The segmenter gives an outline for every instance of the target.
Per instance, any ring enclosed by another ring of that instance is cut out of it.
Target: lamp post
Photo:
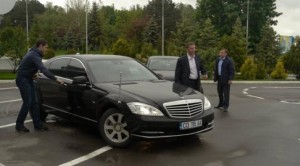
[[[164,4],[165,0],[162,0],[162,56],[164,56]]]
[[[88,0],[86,0],[86,54],[88,54]]]
[[[247,18],[246,33],[246,55],[248,55],[248,45],[249,31],[249,0],[247,0]]]
[[[29,28],[28,21],[28,0],[26,0],[26,37],[27,45],[27,49],[29,49],[29,29],[28,26]]]

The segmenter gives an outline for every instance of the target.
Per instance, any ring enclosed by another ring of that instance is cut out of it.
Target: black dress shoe
[[[35,127],[34,126],[35,130],[42,131],[48,131],[48,127],[44,125],[40,126],[36,126]]]
[[[214,108],[220,108],[224,106],[217,105],[219,106],[215,106]]]
[[[16,131],[19,132],[29,132],[30,130],[23,126],[21,127],[16,127]]]

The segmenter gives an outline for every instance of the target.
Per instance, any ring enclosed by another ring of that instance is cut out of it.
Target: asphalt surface
[[[126,166],[180,166],[184,165],[211,166],[251,166],[255,165],[264,166],[294,166],[300,164],[299,154],[300,150],[300,82],[288,83],[282,82],[278,83],[270,82],[244,82],[232,84],[229,112],[224,112],[219,109],[215,109],[215,127],[212,131],[196,136],[169,139],[153,140],[138,140],[126,149],[117,149],[108,147],[100,137],[97,129],[70,122],[55,116],[49,116],[47,124],[51,130],[44,132],[35,131],[29,117],[26,126],[30,129],[30,133],[17,133],[14,129],[14,123],[21,104],[19,92],[14,83],[0,83],[0,166],[27,165],[37,166],[64,165],[109,165]],[[218,104],[216,85],[209,82],[203,84],[205,94],[214,106]]]

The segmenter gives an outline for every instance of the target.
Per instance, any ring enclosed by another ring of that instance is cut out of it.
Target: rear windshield
[[[177,60],[178,59],[151,59],[151,61],[149,63],[148,67],[153,70],[171,71],[175,71]]]

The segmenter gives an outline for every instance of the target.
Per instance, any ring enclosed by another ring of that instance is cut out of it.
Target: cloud
[[[277,26],[274,26],[274,30],[279,34],[281,35],[292,36],[300,35],[300,23],[298,20],[298,18],[300,14],[300,1],[294,0],[277,0],[276,2],[277,10],[275,11],[283,13],[282,14],[282,15],[277,18],[278,22]]]

